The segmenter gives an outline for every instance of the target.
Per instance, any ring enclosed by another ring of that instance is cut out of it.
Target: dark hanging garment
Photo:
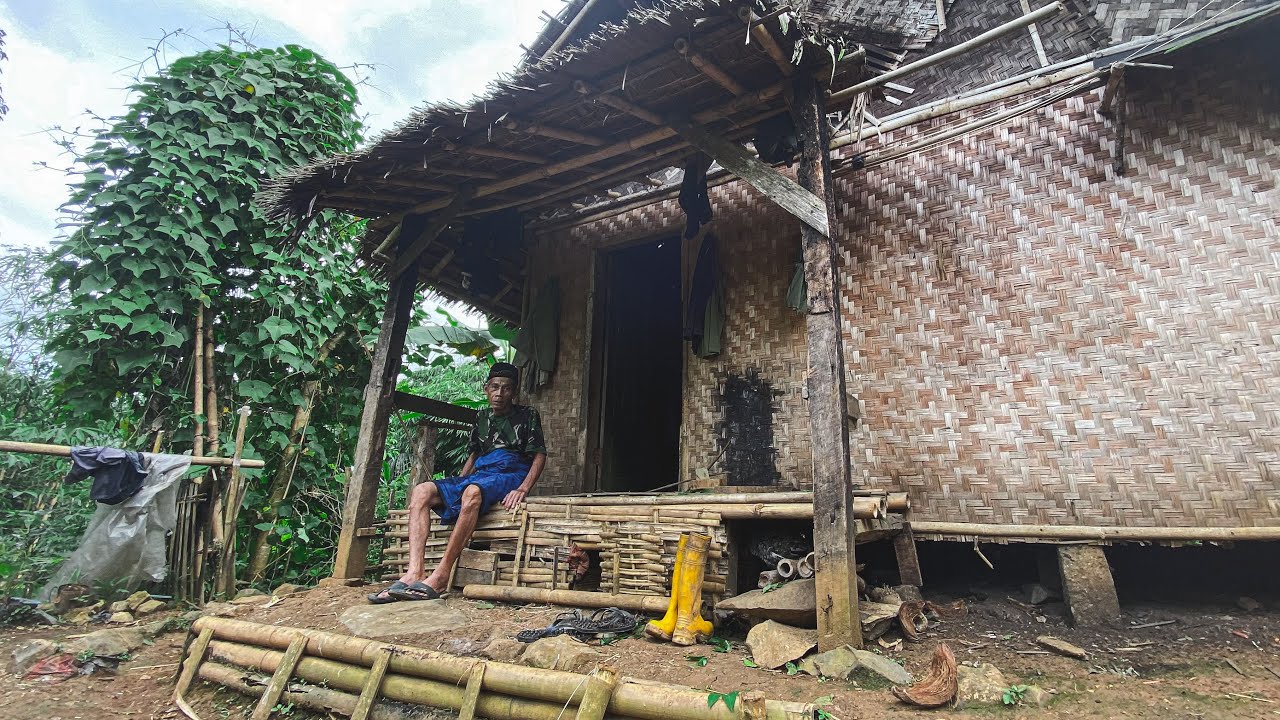
[[[539,388],[549,383],[557,363],[560,302],[560,292],[558,279],[553,277],[547,280],[539,292],[530,312],[512,345],[517,352],[516,363],[521,366],[527,387]]]
[[[93,482],[90,493],[92,500],[109,505],[117,505],[134,496],[140,489],[147,473],[140,453],[113,448],[76,446],[71,449],[73,467],[63,481],[70,484],[92,476]]]
[[[724,321],[724,313],[716,239],[713,235],[707,234],[700,247],[691,283],[689,297],[685,312],[684,338],[691,342],[693,351],[701,357],[709,357],[719,354],[721,347],[721,337]]]
[[[709,156],[699,153],[689,158],[685,165],[680,194],[678,198],[679,205],[686,213],[686,226],[683,237],[687,239],[694,237],[703,224],[710,222],[712,213],[708,192],[706,175],[712,161]]]

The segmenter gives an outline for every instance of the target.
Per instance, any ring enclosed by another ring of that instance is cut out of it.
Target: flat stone
[[[980,705],[1001,705],[1004,691],[1009,685],[1001,671],[992,664],[983,663],[976,667],[958,665],[958,687],[956,704],[957,710]]]
[[[719,602],[716,606],[717,611],[729,611],[755,618],[771,620],[795,627],[816,628],[817,612],[815,579],[804,579],[786,583],[780,587],[767,593],[762,590],[755,590]]]
[[[370,638],[404,635],[426,634],[452,630],[466,626],[469,622],[468,617],[461,611],[448,607],[443,600],[399,602],[379,605],[355,605],[345,610],[339,618],[340,622],[355,635]]]
[[[901,665],[889,658],[869,651],[861,650],[852,650],[858,661],[858,670],[864,670],[872,673],[895,685],[910,685],[915,681],[910,673]]]
[[[238,615],[242,609],[247,609],[240,606],[224,602],[209,602],[204,605],[201,614],[219,617],[226,617],[230,618]]]
[[[1034,583],[1023,586],[1023,590],[1028,602],[1033,605],[1039,605],[1058,598],[1058,595],[1050,590],[1042,584],[1038,583]]]
[[[1036,642],[1043,647],[1058,654],[1078,659],[1087,659],[1088,653],[1083,649],[1073,644],[1055,637],[1046,635],[1037,637]]]
[[[150,595],[146,591],[140,590],[130,595],[124,602],[126,603],[126,609],[130,611],[134,610],[143,603],[151,599]]]
[[[133,609],[129,605],[127,600],[123,600],[112,603],[109,607],[109,609],[112,613],[129,612]]]
[[[473,657],[481,654],[487,646],[488,642],[466,638],[451,638],[446,640],[440,645],[439,650],[452,655],[466,657]]]
[[[482,652],[483,656],[495,661],[509,663],[516,663],[528,646],[528,644],[505,638],[493,638]]]
[[[136,608],[136,614],[143,615],[153,613],[162,610],[166,608],[166,603],[159,600],[152,599],[143,603]]]
[[[1247,612],[1256,612],[1262,609],[1262,604],[1254,598],[1246,596],[1243,596],[1237,599],[1237,605],[1243,610]]]
[[[747,635],[746,644],[756,664],[767,669],[777,669],[789,662],[802,657],[817,646],[817,630],[799,629],[770,620],[767,620],[754,626]]]
[[[36,663],[57,653],[57,645],[51,641],[43,639],[34,639],[22,643],[16,646],[11,653],[11,659],[8,672],[13,675],[21,677]]]
[[[1059,568],[1062,580],[1063,592],[1072,624],[1078,627],[1094,627],[1114,624],[1120,618],[1120,610],[1113,579],[1104,551],[1100,546],[1077,545],[1058,547]]]
[[[105,602],[99,601],[92,605],[73,609],[60,616],[64,622],[72,624],[87,624],[94,614],[102,610]]]
[[[309,590],[309,587],[299,585],[291,583],[284,583],[273,590],[271,594],[277,597],[281,597]]]
[[[904,602],[919,601],[923,600],[920,588],[914,585],[899,585],[891,588]]]
[[[229,602],[233,605],[252,605],[265,604],[271,600],[271,597],[264,594],[258,593],[251,595],[237,596]]]
[[[232,600],[261,596],[267,596],[264,591],[252,587],[239,590],[233,597]]]
[[[1029,685],[1023,694],[1022,704],[1034,706],[1041,708],[1047,707],[1053,701],[1053,694],[1036,685]]]
[[[810,675],[834,679],[845,680],[859,667],[859,661],[852,647],[846,645],[803,659],[798,666],[800,671]]]
[[[125,624],[134,622],[135,618],[130,612],[114,612],[111,616],[108,622],[115,624]]]
[[[904,600],[895,589],[887,587],[876,587],[869,590],[868,594],[873,601],[880,603],[896,605],[901,605]]]
[[[585,644],[567,635],[560,635],[541,639],[529,644],[520,658],[521,664],[536,668],[574,672],[585,672],[596,666],[602,657],[599,653]]]
[[[73,641],[63,648],[66,652],[76,656],[86,652],[101,656],[117,656],[142,646],[146,640],[146,635],[142,630],[134,628],[111,628],[94,632]]]

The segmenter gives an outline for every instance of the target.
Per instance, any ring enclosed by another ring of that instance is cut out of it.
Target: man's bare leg
[[[425,562],[423,552],[426,539],[430,531],[431,521],[430,510],[441,505],[437,486],[432,482],[424,482],[414,487],[410,493],[408,513],[409,536],[408,543],[411,550],[406,571],[399,580],[407,585],[423,580],[425,574]]]
[[[461,497],[461,507],[459,516],[449,537],[444,554],[438,566],[425,581],[427,585],[441,593],[445,590],[452,570],[462,551],[468,545],[477,523],[483,499],[479,486],[469,485],[464,490]]]

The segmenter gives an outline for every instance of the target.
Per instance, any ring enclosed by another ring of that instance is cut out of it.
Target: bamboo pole
[[[586,688],[578,709],[576,720],[600,720],[604,718],[614,690],[618,682],[618,673],[616,667],[609,665],[605,665],[591,672],[586,682]]]
[[[220,451],[220,434],[219,407],[215,369],[214,354],[215,343],[214,339],[212,317],[206,319],[204,326],[204,339],[205,347],[203,360],[204,374],[203,378],[206,392],[206,397],[204,405],[206,421],[205,433],[207,438],[206,450],[210,456],[218,456]]]
[[[828,99],[828,105],[838,105],[850,101],[860,93],[922,69],[932,66],[991,42],[1011,32],[1018,30],[1066,9],[1060,0],[996,27],[969,40],[893,70],[863,81],[843,90],[831,94]]]
[[[699,53],[691,44],[688,39],[682,37],[675,40],[674,45],[676,52],[686,59],[694,68],[735,96],[741,95],[746,92],[745,88],[720,67]]]
[[[198,456],[204,455],[204,423],[202,419],[204,412],[204,394],[203,383],[204,363],[203,359],[204,351],[204,307],[202,302],[197,304],[196,325],[194,336],[193,377],[193,411],[196,417],[195,424],[195,433],[193,443],[193,455]]]
[[[911,522],[910,527],[914,534],[1013,538],[1067,540],[1128,541],[1230,541],[1241,540],[1280,541],[1280,526],[1262,527],[1100,527],[1069,525],[1029,525],[950,522]]]
[[[418,648],[390,644],[311,629],[282,627],[207,616],[198,619],[193,627],[198,632],[212,627],[215,640],[210,650],[232,647],[249,662],[231,662],[272,672],[297,632],[308,638],[304,659],[299,665],[298,676],[307,679],[316,663],[329,662],[329,668],[344,678],[341,683],[329,681],[330,687],[358,690],[379,653],[390,647],[394,651],[382,693],[389,699],[415,700],[405,697],[406,681],[425,679],[445,686],[460,704],[464,683],[476,661]],[[682,687],[624,679],[616,688],[608,709],[612,715],[649,720],[741,720],[742,714],[721,705],[707,709],[706,692]],[[545,702],[555,706],[555,719],[567,704],[581,703],[585,685],[581,674],[525,667],[487,661],[483,689],[496,697],[507,695],[504,701],[521,701],[536,710]],[[812,717],[813,705],[770,700],[768,718]],[[509,708],[501,702],[487,707],[483,694],[477,714],[490,718],[542,716],[499,714],[494,710]]]
[[[470,599],[519,603],[533,603],[552,604],[571,607],[590,608],[616,607],[634,612],[649,613],[663,613],[669,604],[669,598],[654,596],[632,595],[566,590],[547,590],[519,587],[470,584],[463,589],[463,597]],[[525,575],[532,571],[525,569]]]
[[[903,514],[909,512],[911,508],[911,501],[908,493],[904,492],[895,492],[889,494],[887,498],[887,511],[891,513]]]
[[[72,446],[11,441],[0,440],[0,452],[10,452],[70,457]],[[234,458],[197,456],[191,458],[193,466],[223,467],[229,467],[235,464]],[[246,468],[261,468],[265,466],[264,460],[241,459],[240,466]]]
[[[227,484],[226,498],[223,504],[223,518],[213,517],[212,522],[222,521],[223,539],[219,568],[216,574],[215,591],[229,598],[235,593],[235,562],[236,526],[244,494],[244,480],[241,474],[241,459],[247,422],[251,412],[247,405],[241,407],[238,412],[239,416],[236,429],[234,452],[231,475]]]
[[[582,22],[598,0],[586,0],[582,7],[577,11],[572,19],[548,49],[540,56],[539,60],[542,60],[554,54],[564,46],[571,38],[573,33]]]
[[[355,695],[328,688],[296,683],[286,689],[282,697],[283,703],[323,713],[335,713],[351,717],[356,708],[358,700]],[[240,668],[211,662],[200,665],[199,678],[218,684],[252,698],[260,697],[267,682],[267,677],[251,674]],[[420,713],[383,703],[374,704],[368,717],[372,720],[418,720]]]
[[[792,76],[796,69],[763,22],[761,17],[755,14],[751,7],[741,7],[738,11],[739,18],[748,25],[750,35],[757,40],[782,74],[788,77]]]

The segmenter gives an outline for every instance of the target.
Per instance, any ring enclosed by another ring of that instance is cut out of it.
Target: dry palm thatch
[[[911,705],[928,708],[940,707],[953,701],[958,691],[958,674],[957,663],[952,652],[945,643],[940,643],[935,650],[931,659],[930,670],[923,680],[907,688],[897,687],[892,688],[893,694],[900,700]]]

